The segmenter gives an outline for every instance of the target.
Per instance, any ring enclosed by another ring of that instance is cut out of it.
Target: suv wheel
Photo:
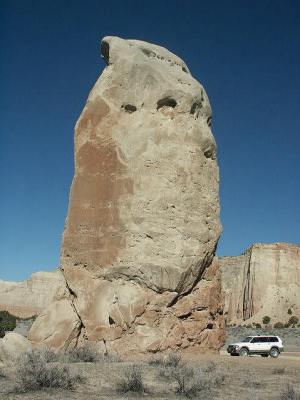
[[[276,358],[278,357],[280,353],[278,349],[274,347],[273,348],[272,347],[270,351],[270,355],[272,358]]]
[[[239,356],[244,356],[242,357],[247,356],[248,356],[249,353],[247,348],[241,348],[239,352]]]

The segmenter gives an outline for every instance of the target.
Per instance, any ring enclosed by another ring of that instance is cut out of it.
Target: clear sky
[[[68,0],[0,0],[0,77],[0,173],[1,183],[0,206],[0,279],[21,280],[38,270],[50,270],[59,265],[60,242],[67,210],[68,195],[73,172],[73,128],[91,88],[104,67],[99,48],[101,38],[106,35],[145,40],[167,47],[185,60],[194,76],[205,86],[213,108],[213,130],[218,146],[218,154],[221,176],[221,198],[223,233],[218,249],[218,255],[237,255],[255,242],[300,242],[300,2],[296,0],[242,0],[185,0],[134,1]]]

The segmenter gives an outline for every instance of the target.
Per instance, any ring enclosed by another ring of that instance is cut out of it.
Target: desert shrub
[[[292,315],[292,311],[290,307],[287,312],[289,315]]]
[[[174,379],[177,385],[176,392],[177,395],[184,396],[188,398],[192,398],[197,396],[201,391],[207,391],[208,385],[206,380],[202,380],[199,376],[195,376],[194,370],[185,366],[182,366],[178,368],[174,368],[171,375]]]
[[[266,384],[263,382],[262,381],[260,376],[254,373],[254,374],[249,371],[247,375],[248,375],[248,378],[243,382],[243,386],[244,386],[252,390],[255,390],[265,386]]]
[[[117,363],[122,361],[122,360],[119,354],[115,353],[107,353],[105,354],[100,354],[98,355],[99,359],[99,361],[106,363]]]
[[[268,324],[270,323],[271,319],[269,316],[264,316],[262,320],[263,324],[267,325]]]
[[[166,367],[177,367],[181,362],[181,355],[179,353],[175,353],[173,352],[169,354],[164,363]]]
[[[211,373],[215,371],[216,371],[217,367],[215,363],[213,361],[209,361],[203,368],[202,370],[206,373]]]
[[[48,363],[53,362],[57,362],[60,360],[61,356],[58,352],[56,352],[52,349],[50,347],[46,346],[40,350],[41,354],[41,356],[47,364]]]
[[[277,322],[274,324],[274,328],[279,329],[280,329],[284,328],[284,324],[281,322]]]
[[[146,392],[145,387],[143,381],[143,377],[142,370],[141,366],[137,365],[133,365],[126,370],[122,379],[122,380],[117,383],[117,391],[120,393],[125,393],[129,392],[140,393],[140,394]]]
[[[20,392],[24,392],[40,390],[46,388],[57,388],[71,390],[77,382],[80,382],[84,379],[79,375],[73,375],[71,374],[68,366],[60,365],[56,363],[54,364],[49,364],[44,360],[43,352],[34,350],[23,354],[19,359],[16,374],[16,378],[17,384],[14,391]]]
[[[294,327],[298,324],[299,320],[298,317],[294,316],[291,316],[288,321],[288,327],[290,327],[290,326]]]
[[[221,372],[217,370],[214,363],[210,363],[207,367],[201,368],[197,370],[190,368],[184,365],[181,365],[173,369],[172,367],[171,376],[175,381],[177,383],[176,394],[190,398],[196,397],[199,399],[203,397],[205,399],[211,395],[214,389],[223,383],[225,378]]]
[[[296,393],[296,392],[292,385],[291,384],[287,384],[286,386],[280,394],[279,399],[280,400],[300,400],[300,395]]]
[[[0,338],[4,337],[6,331],[10,331],[14,330],[16,326],[16,322],[17,318],[6,311],[0,311]]]
[[[168,381],[171,380],[176,382],[176,394],[182,396],[189,398],[197,397],[199,400],[202,396],[206,399],[208,394],[212,392],[215,388],[224,382],[225,377],[216,367],[215,363],[211,362],[196,370],[187,366],[180,361],[177,365],[167,366],[165,363],[159,370],[158,377]]]
[[[272,372],[274,374],[278,374],[278,375],[286,373],[285,372],[285,368],[284,368],[277,367],[273,369]]]
[[[174,367],[178,366],[181,362],[181,355],[178,353],[172,352],[171,354],[170,352],[166,358],[164,358],[161,356],[155,356],[149,359],[148,364],[154,366],[159,366],[168,368],[170,367]]]
[[[151,366],[162,366],[164,365],[164,361],[162,357],[160,356],[153,356],[155,357],[151,357],[148,361],[148,364]]]
[[[66,361],[75,363],[78,362],[95,362],[99,360],[100,358],[100,354],[93,348],[87,343],[82,346],[74,349],[66,353]]]
[[[254,323],[254,327],[255,325],[256,329],[260,329],[261,328],[261,324],[259,323]]]

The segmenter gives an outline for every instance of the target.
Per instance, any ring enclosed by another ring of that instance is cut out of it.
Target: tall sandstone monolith
[[[75,174],[71,189],[68,214],[64,231],[61,256],[61,266],[70,295],[54,303],[35,323],[30,333],[32,342],[42,342],[58,347],[79,345],[84,339],[101,343],[104,350],[123,353],[164,351],[170,349],[217,350],[223,343],[223,323],[219,265],[214,255],[221,230],[219,215],[219,175],[216,157],[216,145],[211,130],[211,108],[205,90],[191,75],[185,63],[178,57],[162,47],[136,40],[126,40],[116,37],[106,37],[102,40],[101,53],[107,65],[91,92],[75,129]]]

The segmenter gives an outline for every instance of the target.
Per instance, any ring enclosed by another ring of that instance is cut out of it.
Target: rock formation
[[[31,351],[32,347],[31,343],[24,337],[14,332],[8,332],[4,338],[0,339],[0,364],[8,364],[15,360],[19,357],[21,353]]]
[[[39,272],[33,273],[29,279],[21,282],[12,282],[0,280],[0,311],[4,310],[10,312],[11,314],[21,318],[29,318],[39,314],[51,303],[57,298],[60,298],[66,290],[64,277],[60,269],[52,272]]]
[[[29,336],[33,343],[43,342],[56,347],[75,346],[84,339],[101,343],[104,349],[118,351],[122,353],[156,351],[173,348],[190,349],[219,349],[223,340],[223,324],[219,266],[214,254],[221,230],[219,215],[219,175],[216,157],[216,145],[211,130],[211,109],[205,90],[191,75],[186,65],[181,59],[162,47],[136,40],[125,40],[115,37],[107,37],[102,40],[101,51],[107,65],[91,92],[75,128],[75,173],[71,189],[68,214],[64,231],[61,256],[61,266],[70,294],[53,303],[34,323]]]
[[[278,322],[286,323],[293,314],[300,319],[300,245],[289,244],[285,243],[275,243],[273,244],[255,244],[248,249],[245,253],[240,256],[234,257],[224,257],[220,258],[220,262],[222,273],[222,286],[225,296],[225,306],[224,310],[226,315],[227,324],[248,324],[254,322],[261,324],[263,316],[270,316],[272,324]]]

